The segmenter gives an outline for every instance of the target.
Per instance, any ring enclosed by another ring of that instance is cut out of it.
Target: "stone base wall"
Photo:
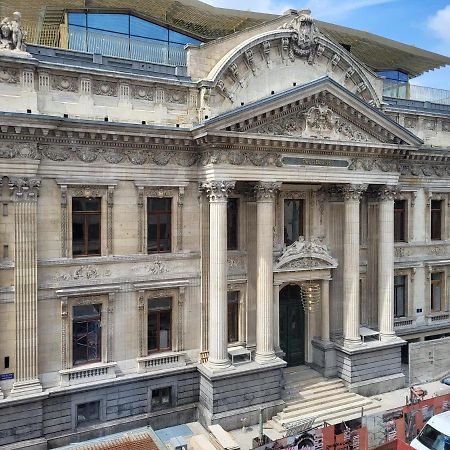
[[[366,395],[373,395],[378,393],[387,392],[404,386],[404,376],[401,369],[401,348],[405,343],[402,339],[397,339],[390,343],[386,343],[378,342],[351,348],[336,346],[336,355],[337,375],[348,383],[350,390]]]
[[[72,443],[148,425],[156,429],[197,420],[197,404],[199,396],[199,374],[194,366],[169,373],[150,374],[127,380],[116,380],[94,386],[85,385],[70,389],[40,395],[34,402],[30,399],[5,401],[0,402],[0,446],[12,444],[22,441],[37,439],[36,448],[42,448],[42,439],[46,439],[48,448],[55,448]],[[82,427],[77,426],[77,404],[100,401],[100,420],[94,424]],[[151,410],[152,389],[171,387],[171,405],[164,409]],[[36,446],[30,442],[30,449]]]
[[[320,340],[315,340],[315,338],[312,342],[313,354],[313,359],[312,368],[320,373],[325,377],[330,378],[337,376],[336,353],[334,343],[330,342],[324,342]]]
[[[227,430],[242,427],[241,418],[245,417],[247,425],[258,424],[261,407],[264,411],[264,420],[270,418],[283,408],[284,403],[281,399],[282,385],[282,368],[286,365],[284,361],[279,360],[273,364],[261,365],[254,363],[244,365],[240,368],[231,369],[218,374],[214,374],[201,367],[199,419],[204,426],[218,423]]]

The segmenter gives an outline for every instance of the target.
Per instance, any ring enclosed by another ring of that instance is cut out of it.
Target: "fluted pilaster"
[[[359,221],[359,213],[360,199],[363,193],[367,189],[367,185],[346,185],[343,189],[345,209],[344,216],[344,253],[343,276],[344,323],[344,345],[354,345],[360,343],[360,336],[359,332],[360,322],[359,276],[359,257],[360,245],[359,230],[360,226]]]
[[[379,190],[379,211],[378,262],[378,321],[381,340],[389,340],[395,337],[394,326],[394,305],[393,290],[394,268],[394,199],[397,189],[395,186],[385,186]]]
[[[227,351],[227,200],[229,191],[234,188],[235,182],[229,181],[212,181],[203,183],[201,187],[205,190],[210,202],[209,212],[210,224],[210,239],[209,284],[209,354],[208,367],[213,370],[219,370],[228,367],[230,363]]]
[[[37,311],[37,203],[40,181],[36,179],[20,178],[11,178],[10,186],[15,204],[15,267],[14,271],[15,293],[16,339],[16,378],[11,395],[23,395],[42,391],[38,376],[38,345],[37,338],[38,334]]]
[[[276,358],[274,350],[273,323],[273,237],[274,215],[274,203],[275,195],[281,184],[273,182],[261,182],[256,185],[255,189],[257,198],[257,334],[255,361],[262,364],[269,362]]]

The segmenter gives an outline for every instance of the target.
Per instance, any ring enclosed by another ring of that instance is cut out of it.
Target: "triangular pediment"
[[[208,130],[225,131],[253,136],[257,135],[285,137],[303,139],[316,139],[345,142],[358,142],[378,144],[383,143],[387,144],[420,146],[423,142],[408,130],[398,124],[378,109],[373,107],[360,99],[330,78],[325,77],[311,83],[291,89],[219,116],[211,120],[205,125]]]

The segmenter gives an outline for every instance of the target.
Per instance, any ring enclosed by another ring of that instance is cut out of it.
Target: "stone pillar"
[[[268,182],[259,182],[255,188],[257,199],[257,294],[256,348],[255,361],[262,365],[275,359],[273,329],[273,238],[274,216],[274,205],[275,193],[280,188],[280,183]]]
[[[344,313],[343,321],[344,333],[344,345],[349,346],[361,343],[359,331],[360,323],[359,275],[359,254],[360,250],[359,229],[359,204],[362,193],[367,189],[367,185],[345,185],[343,190],[345,206],[344,219],[344,253],[343,276],[343,291]]]
[[[14,273],[15,296],[16,336],[16,376],[11,395],[22,396],[42,392],[42,387],[38,378],[38,346],[37,339],[38,335],[37,312],[37,201],[40,184],[40,180],[24,178],[11,178],[10,186],[15,204],[15,241],[14,256],[15,260]]]
[[[394,292],[393,284],[394,276],[394,199],[396,192],[396,187],[392,186],[385,186],[380,189],[379,193],[378,248],[378,323],[381,340],[388,340],[395,338],[394,325],[394,300],[393,296]]]
[[[274,338],[273,340],[274,350],[277,355],[283,353],[280,347],[279,324],[279,298],[280,288],[281,282],[274,281],[273,288],[273,333]]]
[[[321,318],[321,340],[325,342],[330,342],[330,328],[329,305],[329,280],[322,280],[321,293],[322,293],[321,298],[322,302],[321,313],[322,311]]]
[[[209,338],[209,356],[208,365],[211,370],[219,370],[230,366],[227,350],[227,239],[227,200],[229,190],[234,188],[235,182],[229,181],[211,181],[201,184],[209,198],[210,239],[209,244],[210,251],[209,260]]]

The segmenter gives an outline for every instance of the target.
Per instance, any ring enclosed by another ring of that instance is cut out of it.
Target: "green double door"
[[[290,367],[305,364],[305,315],[301,300],[301,291],[299,286],[295,285],[288,285],[280,291],[279,304],[279,322],[280,346],[285,354],[285,359]]]

